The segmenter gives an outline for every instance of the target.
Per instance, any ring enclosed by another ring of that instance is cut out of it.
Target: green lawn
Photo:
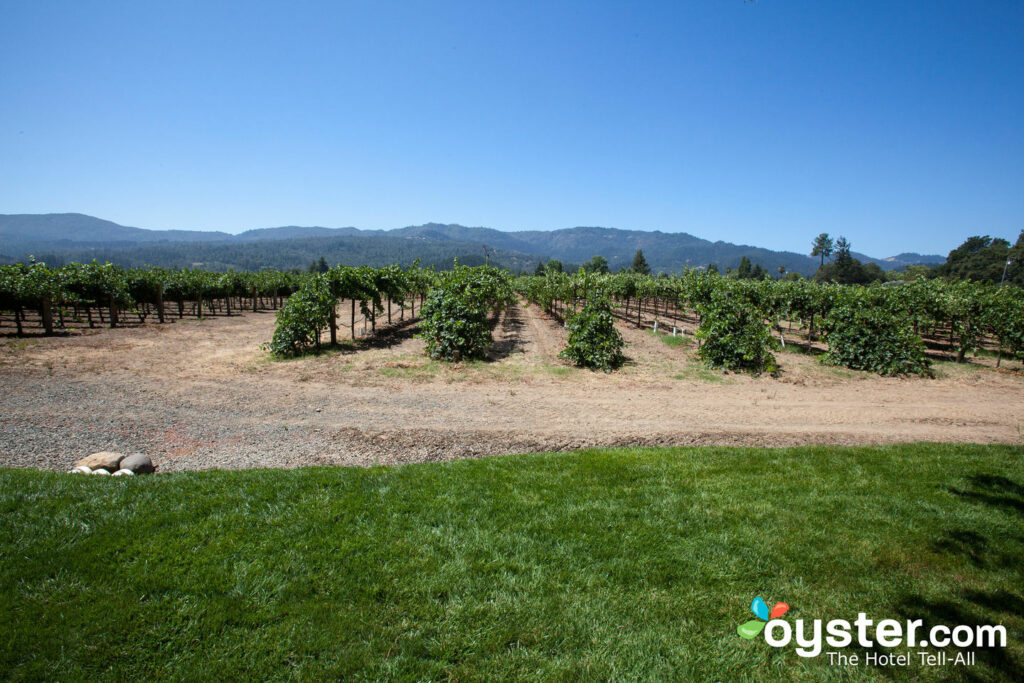
[[[1024,674],[1024,448],[919,444],[879,448],[593,450],[569,455],[532,455],[364,470],[329,468],[176,474],[116,479],[0,469],[0,678],[117,679],[506,679],[826,680],[967,678],[1021,680]],[[1005,624],[1008,648],[980,651],[974,667],[842,668],[736,635],[754,597],[791,604],[786,620],[848,618],[923,618],[927,624]]]

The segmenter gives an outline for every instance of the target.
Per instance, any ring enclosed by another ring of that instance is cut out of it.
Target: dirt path
[[[0,465],[66,469],[75,459],[95,450],[141,451],[153,455],[163,470],[411,462],[544,450],[569,450],[592,446],[665,445],[777,445],[877,443],[920,440],[1024,443],[1024,378],[973,365],[939,364],[937,379],[889,379],[820,365],[813,357],[789,351],[778,354],[782,370],[778,378],[724,374],[704,369],[695,359],[692,338],[671,346],[663,338],[620,321],[630,361],[621,371],[609,375],[575,369],[557,357],[566,335],[559,322],[531,306],[512,308],[498,320],[488,360],[452,366],[426,358],[414,324],[405,324],[362,345],[297,360],[273,361],[259,347],[272,336],[274,317],[267,313],[92,332],[72,337],[0,342]]]

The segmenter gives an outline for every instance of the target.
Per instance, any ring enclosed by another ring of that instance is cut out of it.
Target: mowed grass
[[[0,470],[0,677],[63,679],[281,679],[584,680],[607,679],[715,680],[1016,679],[1024,678],[1024,451],[1021,447],[918,444],[875,448],[601,450],[371,469],[324,468],[175,474],[115,479],[12,470]],[[975,667],[839,667],[736,635],[755,595],[792,605],[786,619],[922,618],[926,624],[1005,624],[1008,648],[978,651]]]

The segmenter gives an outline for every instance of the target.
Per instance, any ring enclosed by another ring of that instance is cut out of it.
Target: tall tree
[[[650,274],[650,268],[643,254],[642,250],[638,249],[633,260],[631,270],[636,273],[646,275]]]
[[[542,276],[545,274],[545,270],[544,265],[542,261],[538,261],[537,266],[533,274],[536,276]]]
[[[583,265],[585,271],[594,273],[605,274],[609,272],[607,259],[604,257],[596,254],[589,262]]]
[[[848,240],[843,236],[841,236],[835,243],[834,248],[834,252],[837,262],[841,260],[845,261],[851,259],[851,246]]]
[[[824,266],[824,260],[832,255],[833,251],[833,242],[828,233],[822,233],[814,239],[811,256],[821,256],[821,261],[820,265]]]
[[[752,274],[752,265],[750,259],[746,256],[742,256],[737,272],[738,279],[749,279]]]

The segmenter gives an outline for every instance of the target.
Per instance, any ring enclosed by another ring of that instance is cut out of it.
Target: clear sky
[[[704,238],[807,252],[813,235],[823,231],[849,238],[855,250],[882,257],[905,251],[944,253],[974,233],[1015,238],[1024,226],[1024,3],[1019,0],[840,1],[824,0],[678,0],[666,2],[262,2],[68,2],[0,0],[0,213],[82,212],[138,227],[238,230],[289,224],[389,228],[432,221],[518,230],[592,225],[696,234]]]

